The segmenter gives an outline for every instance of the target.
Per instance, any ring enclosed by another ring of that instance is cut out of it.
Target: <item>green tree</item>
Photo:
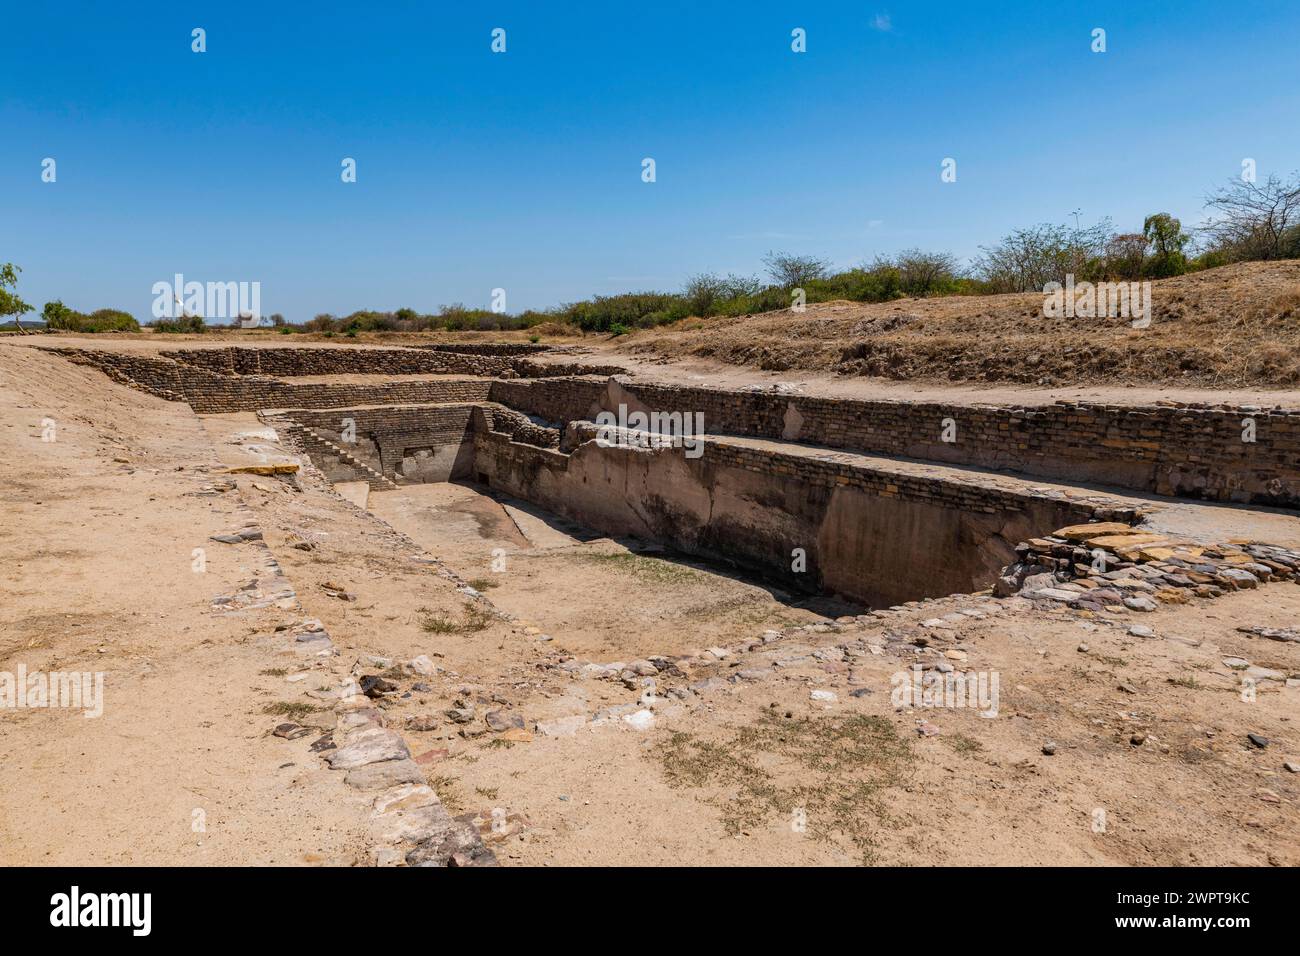
[[[64,305],[60,299],[45,303],[41,314],[49,329],[74,330],[76,326],[77,312]]]
[[[1149,216],[1144,220],[1143,234],[1153,250],[1152,257],[1146,267],[1147,274],[1154,278],[1162,278],[1181,274],[1187,271],[1187,262],[1184,250],[1191,238],[1182,231],[1181,221],[1169,214],[1161,212]]]
[[[11,263],[5,263],[0,269],[0,325],[6,316],[13,316],[15,324],[19,331],[25,334],[21,324],[20,317],[28,312],[33,311],[33,307],[21,299],[12,289],[16,289],[17,281],[17,274],[23,270]]]

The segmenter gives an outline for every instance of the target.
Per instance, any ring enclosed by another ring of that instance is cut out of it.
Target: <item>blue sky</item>
[[[1300,168],[1299,5],[1255,2],[1105,3],[723,3],[650,1],[630,4],[264,3],[8,4],[0,33],[0,259],[24,267],[19,292],[38,307],[53,297],[81,310],[113,306],[149,319],[153,283],[182,272],[189,281],[260,281],[262,309],[300,322],[319,312],[489,304],[492,288],[505,288],[510,311],[641,288],[675,289],[697,271],[757,273],[768,249],[818,255],[844,266],[913,245],[969,257],[1017,225],[1110,215],[1125,230],[1160,209],[1197,223],[1205,195],[1254,157],[1261,176]],[[342,158],[357,160],[357,183],[340,182]],[[957,159],[957,182],[939,180],[944,157]],[[807,53],[790,51],[793,28],[807,30]],[[194,27],[207,30],[207,53],[190,51]],[[506,29],[507,53],[489,50],[494,27]],[[1090,51],[1092,28],[1106,29],[1107,52]],[[657,182],[641,182],[642,158],[656,160]],[[57,161],[57,182],[41,182],[41,161]]]

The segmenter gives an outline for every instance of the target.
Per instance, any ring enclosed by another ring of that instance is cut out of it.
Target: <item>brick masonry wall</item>
[[[705,429],[710,433],[747,435],[979,467],[1076,482],[1090,482],[1157,493],[1226,501],[1300,507],[1300,412],[1248,407],[1127,406],[1066,402],[1037,406],[958,405],[896,401],[864,401],[615,382],[606,384],[580,379],[493,382],[492,399],[555,422],[592,418],[598,409],[616,411],[621,402],[631,410],[703,412]],[[1244,421],[1253,420],[1255,442],[1243,442]],[[954,442],[941,440],[949,423]]]
[[[357,445],[363,449],[371,447],[378,449],[379,469],[386,477],[393,478],[407,453],[419,449],[432,449],[463,444],[472,440],[472,417],[476,404],[448,404],[379,408],[340,408],[330,411],[308,410],[291,410],[284,413],[285,417],[325,435],[332,441],[343,445],[341,436],[349,419],[354,423]]]
[[[509,343],[494,342],[490,343],[442,343],[414,345],[412,348],[464,354],[500,356],[511,356],[535,354],[552,350],[554,346],[535,343]]]
[[[1136,512],[1121,501],[1071,499],[1000,488],[979,472],[943,479],[861,462],[825,461],[720,439],[707,441],[702,457],[690,459],[674,448],[649,449],[600,446],[594,426],[579,424],[565,438],[575,443],[571,454],[521,443],[499,432],[484,430],[475,433],[475,472],[491,486],[610,535],[630,534],[659,541],[688,553],[733,562],[797,590],[838,593],[875,606],[989,586],[1001,568],[1013,560],[1017,541],[1091,519],[1134,521]],[[807,567],[797,568],[791,561],[794,547],[804,550]]]
[[[60,348],[72,360],[94,365],[116,379],[172,400],[186,400],[200,413],[283,408],[337,408],[366,405],[493,401],[555,423],[592,419],[600,409],[616,411],[621,402],[631,410],[703,413],[707,432],[747,435],[999,470],[1078,483],[1098,483],[1160,494],[1300,508],[1300,412],[1260,408],[1157,405],[1127,406],[1066,402],[1035,406],[960,405],[895,401],[863,401],[645,384],[565,376],[538,380],[513,378],[490,381],[402,381],[374,384],[297,384],[263,376],[224,374],[154,356]],[[352,350],[214,350],[214,353],[276,351],[325,354]],[[416,350],[354,350],[370,354],[425,354]],[[1242,441],[1247,421],[1253,426],[1254,442]]]
[[[416,349],[336,348],[254,348],[228,347],[205,349],[186,349],[160,352],[161,356],[195,367],[228,374],[286,377],[340,374],[460,374],[494,376],[512,369],[509,360],[503,357],[457,354]]]
[[[389,383],[348,384],[340,383],[294,383],[264,376],[222,374],[158,357],[103,351],[60,349],[56,351],[74,361],[100,368],[114,379],[171,400],[184,400],[200,415],[274,408],[332,408],[362,405],[468,402],[487,400],[490,384],[488,380],[397,381]]]

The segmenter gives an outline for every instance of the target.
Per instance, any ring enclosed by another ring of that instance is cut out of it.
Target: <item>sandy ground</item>
[[[265,635],[286,612],[272,609],[227,616],[214,613],[210,600],[263,573],[252,550],[211,543],[207,535],[231,530],[238,518],[234,493],[196,496],[216,468],[212,446],[190,409],[114,385],[100,374],[58,359],[0,347],[0,473],[5,491],[0,537],[0,670],[103,672],[103,716],[56,708],[0,711],[0,747],[5,771],[0,789],[0,864],[221,864],[351,862],[364,848],[358,843],[359,817],[328,772],[268,734],[275,721],[260,710],[283,693],[284,678],[263,675],[279,661]],[[192,570],[194,547],[207,552],[204,573]],[[55,441],[42,441],[45,419],[55,422]]]
[[[197,418],[184,406],[144,396],[54,357],[35,358],[0,345],[5,520],[0,533],[5,599],[0,610],[0,669],[100,669],[107,675],[104,716],[33,710],[0,714],[7,784],[0,788],[0,863],[351,863],[364,860],[364,805],[299,741],[271,738],[267,703],[298,701],[348,674],[389,673],[398,689],[380,702],[449,808],[503,821],[490,839],[504,864],[1113,864],[1300,865],[1300,777],[1283,768],[1300,757],[1300,688],[1300,646],[1240,635],[1237,625],[1293,626],[1300,615],[1300,587],[1288,582],[1139,615],[1036,610],[1025,603],[959,595],[860,623],[837,623],[755,585],[651,551],[638,552],[468,486],[424,486],[370,494],[370,512],[354,507],[309,470],[297,491],[275,479],[238,476],[236,490],[198,498],[211,468],[280,453],[251,414]],[[985,719],[975,708],[895,708],[890,679],[915,663],[940,661],[1000,678],[998,717]],[[210,601],[262,572],[256,548],[206,542],[238,521],[247,506],[303,607],[218,615]],[[784,620],[822,623],[724,656],[695,655],[653,688],[585,675],[568,665],[747,643]],[[342,652],[292,684],[270,629],[288,615],[319,617]],[[1210,529],[1258,522],[1279,543],[1297,540],[1295,516],[1175,503]],[[1245,700],[1233,656],[1281,673]],[[475,617],[463,585],[496,576],[486,593],[501,614]],[[424,653],[438,671],[416,678],[391,667]],[[487,712],[524,725],[508,735],[486,725]],[[207,544],[207,572],[191,572],[191,548]],[[567,736],[546,733],[574,714],[584,718]],[[42,418],[58,422],[58,442],[41,442]],[[920,625],[960,610],[973,612],[941,627]],[[193,810],[206,810],[207,833],[191,832]],[[1155,637],[1129,636],[1132,623],[1150,625]],[[491,571],[496,547],[506,570]],[[475,711],[463,724],[450,709]]]
[[[750,637],[754,632],[824,619],[808,607],[835,611],[829,604],[762,587],[712,567],[634,541],[616,542],[549,515],[521,501],[488,497],[477,485],[429,484],[370,494],[369,510],[416,540],[486,592],[496,606],[531,623],[553,640],[553,649],[591,659],[635,658],[655,653],[676,654]]]

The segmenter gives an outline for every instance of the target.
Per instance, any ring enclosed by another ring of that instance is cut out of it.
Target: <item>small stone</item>
[[[435,715],[427,714],[423,715],[412,715],[406,719],[406,727],[411,730],[419,732],[433,731],[439,727],[441,722]]]
[[[373,805],[377,813],[414,809],[432,805],[439,802],[437,796],[431,788],[423,784],[403,784],[385,791],[376,798]]]
[[[573,736],[587,721],[585,714],[575,714],[554,719],[538,721],[534,724],[536,731],[543,736],[552,737],[560,737]]]
[[[403,759],[371,764],[350,771],[344,780],[347,784],[359,789],[386,789],[403,783],[423,783],[426,778],[412,759]]]
[[[1292,760],[1288,760],[1283,763],[1284,769],[1291,773],[1300,773],[1300,761]]]
[[[1251,744],[1260,749],[1266,748],[1270,743],[1269,739],[1256,733],[1248,733],[1247,738]]]
[[[394,693],[399,690],[398,685],[391,681],[376,675],[365,675],[360,678],[360,692],[371,699],[379,698],[386,694]]]
[[[634,729],[639,730],[647,730],[653,726],[655,718],[653,712],[648,709],[642,709],[630,714],[623,716],[622,720]]]
[[[1141,746],[1146,741],[1147,737],[1146,733],[1137,732],[1130,736],[1130,743],[1135,746]]]
[[[504,731],[513,727],[524,728],[524,718],[516,714],[508,714],[498,710],[494,710],[485,714],[485,721],[490,728],[495,731]]]
[[[410,758],[409,750],[399,735],[391,731],[380,728],[373,728],[359,731],[352,735],[337,749],[326,754],[325,758],[334,769],[351,769],[373,763]]]
[[[810,699],[815,701],[828,702],[833,702],[837,700],[836,694],[830,691],[824,690],[813,690],[810,694]]]
[[[1147,625],[1136,624],[1129,627],[1127,633],[1131,636],[1146,638],[1151,638],[1155,636],[1154,630]]]
[[[273,732],[275,736],[290,740],[298,739],[311,733],[311,729],[294,723],[282,723],[275,728]]]
[[[1124,597],[1123,602],[1124,606],[1133,611],[1146,612],[1154,612],[1157,608],[1156,603],[1149,598],[1142,596]]]
[[[1056,742],[1048,740],[1043,744],[1041,750],[1043,754],[1048,756],[1055,755],[1057,752],[1058,746]]]
[[[447,717],[454,722],[460,724],[466,724],[472,722],[475,715],[472,708],[454,708],[449,709],[444,712]]]
[[[932,737],[937,735],[941,732],[938,727],[927,721],[922,721],[917,727],[917,731],[920,736],[927,737]]]
[[[436,674],[437,669],[431,660],[427,655],[420,655],[405,663],[404,668],[408,673],[420,676],[432,676]]]

